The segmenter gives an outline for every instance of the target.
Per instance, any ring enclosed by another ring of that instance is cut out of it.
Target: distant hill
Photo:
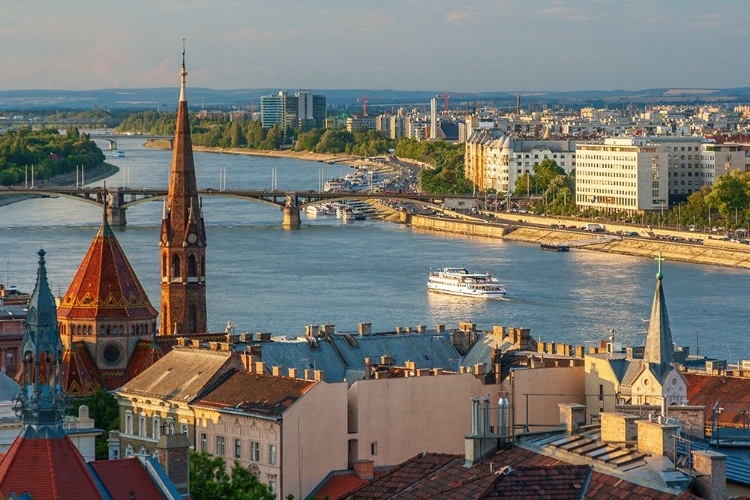
[[[553,106],[578,107],[590,105],[613,105],[667,103],[728,102],[750,102],[750,87],[725,89],[698,89],[676,88],[645,89],[633,91],[623,90],[601,91],[596,90],[561,92],[504,92],[458,93],[450,94],[449,104],[452,109],[488,105],[506,104],[510,106],[515,105],[517,95],[521,96],[522,107],[534,103]],[[179,89],[175,87],[163,88],[123,89],[108,89],[81,91],[61,90],[16,90],[0,91],[0,110],[15,110],[52,109],[64,110],[83,109],[150,109],[167,110],[176,109]],[[354,113],[362,109],[357,99],[367,97],[368,107],[374,110],[405,105],[416,105],[427,106],[432,96],[439,96],[439,107],[442,108],[444,91],[407,91],[387,89],[309,89],[313,93],[326,95],[328,105]],[[231,107],[247,109],[251,102],[257,111],[261,95],[277,94],[279,88],[219,90],[191,86],[188,90],[188,99],[192,109],[227,109]]]

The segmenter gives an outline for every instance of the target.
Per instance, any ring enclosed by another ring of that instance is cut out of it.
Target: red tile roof
[[[588,465],[573,465],[514,446],[486,458],[485,462],[469,468],[464,467],[464,456],[428,453],[417,456],[401,464],[380,478],[376,479],[352,492],[344,498],[351,499],[389,498],[410,499],[474,499],[479,500],[505,498],[552,499],[581,498],[581,493],[588,499],[666,500],[671,499],[699,499],[687,492],[677,495],[638,485],[629,481],[592,470]]]
[[[121,318],[154,320],[157,315],[111,229],[105,220],[93,241],[60,305],[57,310],[58,318],[65,319],[94,319]]]
[[[94,461],[89,464],[94,471],[114,500],[148,499],[153,500],[165,498],[138,458],[128,458],[127,459]]]
[[[0,498],[6,498],[12,493],[19,495],[27,491],[35,500],[48,499],[61,499],[74,498],[78,500],[103,499],[96,485],[93,478],[79,452],[67,437],[43,439],[29,439],[18,436],[0,462]]]
[[[302,380],[285,377],[255,374],[239,371],[234,371],[215,388],[196,401],[196,405],[218,408],[232,407],[233,409],[249,413],[275,417],[279,416],[298,399],[318,382]]]
[[[83,342],[74,342],[71,346],[71,348],[66,350],[63,356],[63,387],[66,393],[74,397],[84,397],[93,394],[102,389],[103,385],[99,371],[86,346]]]
[[[742,426],[750,423],[750,416],[745,412],[750,404],[750,378],[742,378],[704,375],[689,373],[683,373],[688,383],[687,394],[689,405],[704,405],[706,409],[705,416],[707,425],[711,423],[713,405],[718,402],[724,411],[717,415],[719,426]]]

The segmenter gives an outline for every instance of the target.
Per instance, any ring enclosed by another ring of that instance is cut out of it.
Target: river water
[[[266,331],[276,335],[303,335],[305,324],[335,324],[338,331],[356,331],[358,322],[372,322],[374,332],[405,326],[444,324],[455,328],[459,321],[470,321],[485,329],[496,325],[530,327],[534,338],[593,347],[614,328],[617,341],[630,346],[643,343],[655,287],[655,260],[580,250],[567,253],[541,252],[538,245],[422,231],[395,224],[370,220],[345,223],[334,217],[309,218],[303,213],[301,230],[283,231],[281,210],[257,203],[206,196],[203,203],[207,234],[207,289],[209,329],[222,332],[230,320],[238,332]],[[77,201],[58,198],[29,200],[0,208],[0,281],[30,291],[34,284],[38,248],[45,247],[50,286],[55,294],[64,294],[101,222],[101,208]],[[701,354],[731,360],[750,359],[748,292],[749,271],[666,261],[663,265],[664,285],[674,340],[695,353],[697,341]],[[195,152],[198,186],[218,189],[224,172],[228,189],[271,189],[274,176],[277,189],[318,189],[321,170],[324,179],[345,173],[347,167],[299,160]],[[127,210],[128,227],[115,232],[154,307],[159,310],[159,237],[161,202],[143,203]],[[143,139],[133,137],[116,141],[127,156],[106,160],[121,167],[119,173],[107,179],[108,186],[167,187],[172,152],[141,147]],[[429,268],[460,266],[479,272],[489,271],[506,285],[509,299],[497,302],[428,294],[425,285]]]

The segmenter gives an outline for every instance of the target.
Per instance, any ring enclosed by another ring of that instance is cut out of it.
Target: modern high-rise
[[[315,128],[325,128],[326,100],[325,95],[315,95],[307,91],[299,91],[293,96],[283,91],[279,91],[277,95],[261,96],[261,120],[263,128],[270,128],[276,125],[283,128],[298,128],[305,131]]]

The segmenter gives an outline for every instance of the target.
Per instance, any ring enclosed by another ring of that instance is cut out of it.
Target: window
[[[377,442],[372,442],[371,445],[371,455],[375,456],[376,454],[377,456]]]
[[[133,433],[133,419],[132,415],[129,411],[127,414],[126,412],[125,423],[125,433],[128,434],[132,435]]]
[[[144,437],[146,437],[146,420],[144,416],[140,416],[139,419],[139,436]]]
[[[260,461],[260,444],[257,442],[251,442],[250,445],[250,460],[256,462]]]
[[[201,446],[200,450],[203,451],[208,452],[207,441],[207,436],[205,433],[201,433],[200,436],[200,446]]]
[[[276,463],[276,446],[272,444],[270,445],[269,446],[269,464],[271,465],[275,465]]]
[[[188,433],[188,426],[186,423],[182,423],[184,424],[181,424],[181,434],[183,434],[187,435]]]
[[[154,416],[152,420],[152,434],[153,438],[158,439],[160,438],[161,432],[160,425],[160,421],[159,417]]]
[[[240,439],[236,439],[234,440],[235,446],[235,450],[234,454],[235,458],[241,458],[242,453],[241,452],[241,441]]]
[[[225,440],[224,436],[217,436],[216,439],[216,452],[215,454],[219,456],[224,456],[225,454]]]

